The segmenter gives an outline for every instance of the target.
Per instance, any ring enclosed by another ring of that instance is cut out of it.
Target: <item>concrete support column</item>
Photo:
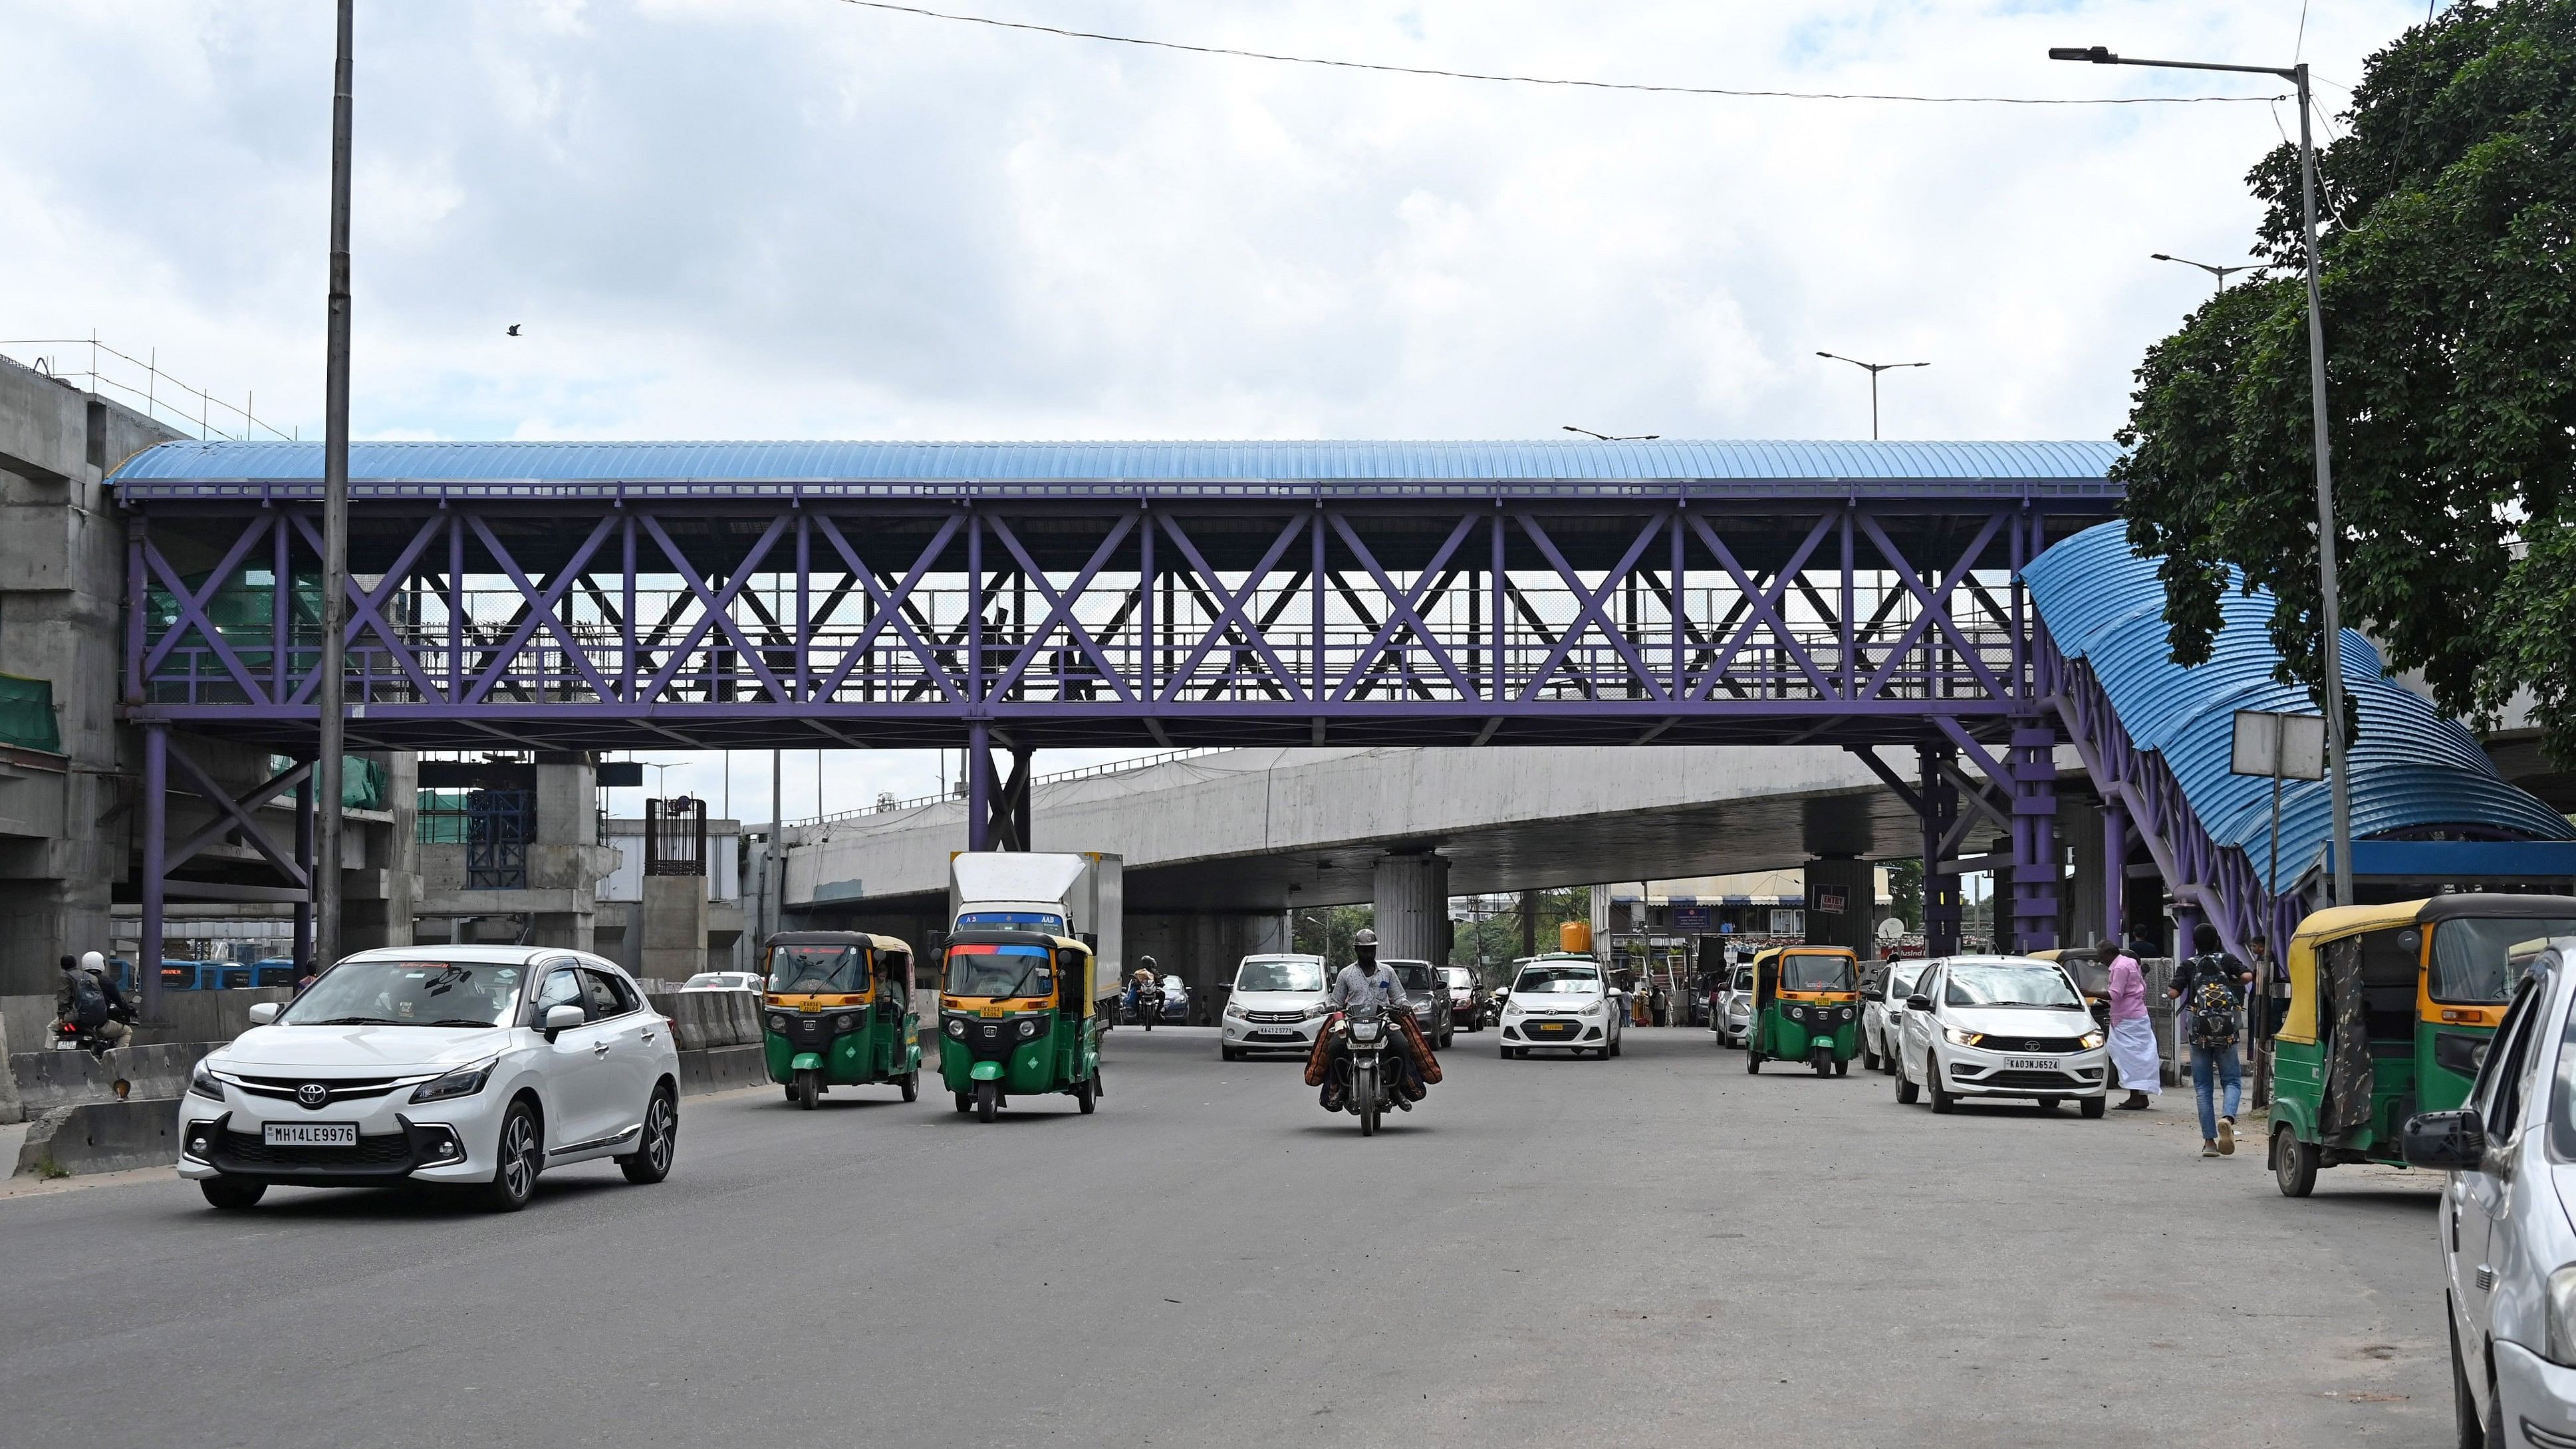
[[[2007,766],[2013,782],[2013,820],[2009,950],[2026,952],[2050,948],[2057,944],[2061,866],[2055,826],[2057,811],[2053,754],[2058,734],[2040,715],[2016,718]]]
[[[161,1019],[161,964],[164,921],[168,734],[165,726],[147,726],[144,731],[141,789],[141,860],[139,941],[135,969],[140,998],[140,1013],[145,1022]]]
[[[1449,861],[1435,853],[1387,855],[1376,862],[1373,887],[1374,919],[1381,958],[1445,964],[1448,958],[1447,917]]]
[[[994,789],[993,766],[989,726],[981,721],[970,723],[965,762],[967,790],[967,850],[986,851],[995,848],[991,830]]]
[[[1943,768],[1956,756],[1947,746],[1918,746],[1919,791],[1925,806],[1922,820],[1924,924],[1927,955],[1937,957],[1955,954],[1959,949],[1963,912],[1958,874],[1940,870],[1945,857],[1955,858],[1955,852],[1944,848],[1944,843],[1957,822],[1959,806],[1957,791]]]

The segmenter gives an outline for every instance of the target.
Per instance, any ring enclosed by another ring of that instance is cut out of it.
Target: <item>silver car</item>
[[[1446,1050],[1453,1044],[1455,1029],[1455,1007],[1451,998],[1445,973],[1425,961],[1389,960],[1383,963],[1395,973],[1405,990],[1414,1012],[1416,1023],[1433,1049]]]
[[[1744,1045],[1750,1028],[1754,990],[1753,968],[1747,963],[1732,966],[1726,986],[1718,993],[1715,1010],[1712,1016],[1712,1031],[1721,1046],[1740,1047]]]
[[[2450,1170],[2435,1224],[2437,1247],[2443,1256],[2458,1443],[2494,1446],[2576,1446],[2576,1229],[2570,1222],[2576,1199],[2576,1040],[2570,1040],[2570,1003],[2576,988],[2576,935],[2556,938],[2540,952],[2488,1047],[2467,1103],[2461,1110],[2416,1115],[2403,1127],[2403,1153],[2411,1164]]]
[[[1893,1072],[1902,1037],[1902,1021],[1907,1000],[1930,963],[1928,958],[1887,962],[1874,988],[1865,993],[1862,1023],[1862,1064],[1866,1070]]]

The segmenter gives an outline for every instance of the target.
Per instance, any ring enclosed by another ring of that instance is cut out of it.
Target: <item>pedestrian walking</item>
[[[2238,1004],[2255,975],[2244,963],[2221,951],[2219,933],[2211,923],[2200,922],[2193,931],[2195,954],[2179,967],[2170,991],[2177,1004],[2178,1028],[2187,1033],[2191,1049],[2192,1077],[2203,1137],[2202,1157],[2232,1154],[2235,1149],[2235,1118],[2242,1096],[2241,1067],[2236,1046],[2240,1032]],[[2223,1084],[2223,1109],[2213,1107],[2214,1090]]]
[[[2144,973],[2140,962],[2122,948],[2116,936],[2104,939],[2097,952],[2108,973],[2109,1041],[2112,1061],[2121,1085],[2129,1094],[2116,1110],[2148,1110],[2161,1092],[2160,1055],[2148,1011]]]

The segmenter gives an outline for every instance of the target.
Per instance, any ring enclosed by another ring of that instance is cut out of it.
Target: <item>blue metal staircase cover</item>
[[[2269,782],[2230,773],[2234,710],[2315,712],[2305,689],[2273,682],[2278,655],[2269,642],[2270,594],[2229,591],[2222,600],[2223,626],[2207,663],[2186,669],[2168,655],[2158,559],[2133,556],[2121,522],[2087,528],[2049,548],[2023,571],[2038,613],[2061,654],[2087,662],[2137,749],[2159,753],[2215,845],[2241,848],[2260,877],[2269,852]],[[2469,731],[2387,674],[2377,650],[2356,630],[2343,631],[2340,654],[2347,687],[2358,703],[2361,727],[2350,754],[2355,839],[2451,826],[2544,841],[2576,840],[2567,818],[2502,779]],[[2325,782],[2291,781],[2283,789],[2280,889],[2322,861],[2330,834],[2331,798]]]

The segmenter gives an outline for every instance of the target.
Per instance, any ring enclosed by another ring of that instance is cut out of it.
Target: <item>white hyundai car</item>
[[[2110,1070],[2105,1037],[2067,973],[2053,963],[2022,957],[1958,956],[1934,960],[1919,977],[1900,1021],[1895,1076],[1897,1102],[1911,1104],[1927,1093],[1935,1113],[1950,1113],[1961,1098],[2028,1098],[2049,1109],[2071,1096],[2087,1119],[2104,1115]]]
[[[1255,954],[1241,959],[1221,1021],[1221,1058],[1231,1062],[1257,1051],[1291,1051],[1307,1056],[1328,1012],[1326,971],[1322,958],[1313,955]]]
[[[1625,997],[1608,985],[1597,964],[1589,957],[1559,954],[1529,958],[1518,962],[1502,1016],[1500,1056],[1506,1059],[1525,1057],[1534,1049],[1564,1049],[1579,1057],[1589,1050],[1602,1060],[1620,1055]]]
[[[379,1186],[403,1181],[468,1186],[496,1211],[525,1206],[542,1171],[598,1158],[613,1158],[631,1183],[658,1183],[672,1167],[677,1135],[679,1067],[671,1029],[621,968],[594,956],[552,948],[467,946],[373,950],[341,960],[283,1010],[270,1003],[250,1008],[255,1026],[200,1061],[178,1106],[180,1169],[217,1209],[248,1208],[271,1186]]]

